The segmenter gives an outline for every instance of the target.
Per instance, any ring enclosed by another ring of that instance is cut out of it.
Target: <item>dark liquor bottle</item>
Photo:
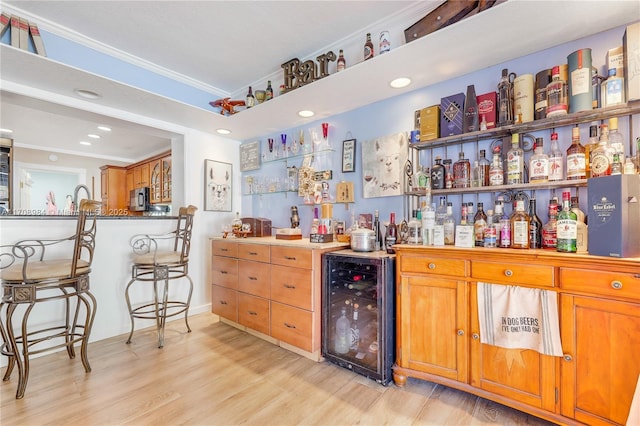
[[[497,87],[498,91],[498,118],[497,127],[513,124],[514,119],[513,118],[514,111],[513,110],[513,81],[515,78],[515,73],[508,73],[508,69],[502,69],[502,75]]]
[[[375,209],[374,216],[374,223],[373,225],[376,239],[375,248],[376,251],[380,250],[383,246],[383,241],[381,233],[380,223],[379,216],[379,211]]]
[[[484,242],[485,230],[487,226],[487,216],[484,211],[482,202],[478,202],[478,209],[474,217],[475,246],[479,246],[480,247],[484,246]]]
[[[252,88],[253,87],[249,86],[247,95],[246,96],[245,104],[247,108],[251,108],[251,107],[255,106],[255,98],[252,92]]]
[[[268,84],[265,93],[265,101],[269,100],[273,98],[273,91],[270,79],[268,82]]]
[[[529,247],[533,249],[542,248],[542,223],[537,215],[536,210],[536,198],[529,199],[529,232],[530,236],[529,240]]]
[[[474,85],[468,85],[467,88],[464,106],[463,133],[479,131],[478,105]]]
[[[344,70],[346,67],[346,63],[342,49],[340,49],[339,54],[337,61],[337,72]]]
[[[395,222],[395,213],[391,212],[390,215],[390,222],[387,227],[385,239],[385,245],[387,253],[392,254],[396,253],[392,246],[397,243],[398,235],[398,231],[397,226]]]
[[[364,45],[364,60],[366,60],[370,59],[374,57],[374,53],[373,44],[371,38],[371,34],[367,33],[366,37],[366,41]]]
[[[445,184],[446,174],[445,167],[441,164],[443,160],[439,156],[434,159],[436,164],[432,166],[430,174],[431,176],[431,189],[445,189]]]

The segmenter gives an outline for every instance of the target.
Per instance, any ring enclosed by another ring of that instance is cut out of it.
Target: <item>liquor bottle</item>
[[[483,148],[480,152],[480,157],[478,161],[478,179],[480,187],[485,187],[489,186],[490,182],[490,170],[491,164],[486,157],[486,152]]]
[[[421,189],[424,189],[431,186],[430,179],[430,172],[428,167],[424,166],[421,171],[419,178],[418,184]]]
[[[371,34],[367,32],[366,36],[366,40],[364,46],[364,60],[366,60],[370,59],[374,57],[374,51],[373,44],[371,38]]]
[[[435,214],[436,224],[443,224],[443,221],[446,216],[446,197],[442,196],[440,197],[439,198],[439,202],[437,207],[435,211]]]
[[[478,187],[480,186],[479,177],[479,162],[478,160],[474,160],[473,164],[471,167],[471,187]]]
[[[464,106],[463,129],[463,133],[479,131],[479,126],[478,107],[475,89],[474,85],[468,85],[467,88]]]
[[[468,224],[467,219],[468,216],[467,211],[468,213],[467,207],[467,203],[462,203],[461,206],[461,216],[460,225],[466,225]]]
[[[611,166],[611,175],[621,175],[623,166],[620,160],[620,156],[617,152],[615,155],[614,153],[614,160]]]
[[[497,87],[498,97],[498,118],[497,126],[499,127],[513,124],[514,119],[513,116],[513,83],[512,76],[515,80],[515,73],[508,74],[508,69],[503,69],[501,77]]]
[[[580,143],[580,135],[578,126],[576,125],[572,130],[572,143],[567,150],[567,180],[574,180],[586,178],[586,165],[585,148]]]
[[[392,254],[396,253],[392,246],[397,243],[398,235],[398,231],[397,226],[395,222],[395,213],[391,212],[390,215],[390,222],[387,228],[385,238],[385,246],[387,253]]]
[[[613,160],[614,150],[609,145],[609,139],[608,137],[609,133],[607,124],[601,124],[601,134],[597,146],[591,153],[591,178],[606,176],[611,174],[611,167]]]
[[[408,190],[409,189],[410,191],[416,189],[424,189],[425,180],[424,176],[423,167],[422,167],[418,165],[417,170],[410,181]]]
[[[467,216],[466,220],[467,224],[472,225],[474,224],[475,213],[474,210],[474,203],[472,202],[468,202],[467,204],[466,202],[467,208]]]
[[[555,65],[552,69],[552,81],[547,86],[547,108],[546,117],[555,117],[565,115],[568,113],[568,90],[566,81],[562,80],[560,77],[560,67]]]
[[[510,220],[511,230],[511,248],[528,249],[530,240],[529,227],[529,217],[524,208],[524,200],[517,200],[515,210],[511,216]]]
[[[496,204],[496,217],[499,218],[499,241],[498,246],[502,248],[507,248],[511,247],[512,237],[510,218],[509,217],[504,210],[504,203],[501,202]]]
[[[446,172],[445,167],[441,164],[442,160],[438,155],[435,159],[435,165],[432,166],[430,174],[431,178],[431,189],[445,189],[446,183],[445,181],[446,177]]]
[[[530,158],[529,167],[529,183],[536,183],[547,182],[549,179],[549,157],[544,152],[543,138],[536,138],[534,153]]]
[[[602,93],[601,98],[603,107],[607,107],[612,105],[625,104],[626,100],[624,84],[624,79],[617,76],[617,71],[614,67],[608,70],[608,77],[602,84]]]
[[[485,230],[488,225],[487,216],[484,211],[483,204],[482,202],[478,202],[478,209],[474,217],[475,246],[482,247],[484,246],[484,242]]]
[[[374,221],[373,228],[376,237],[375,250],[378,251],[383,247],[383,238],[382,238],[380,222],[379,217],[379,211],[375,209],[374,214]]]
[[[524,151],[519,146],[519,134],[512,134],[512,144],[511,148],[507,153],[507,184],[523,184],[524,168]]]
[[[557,251],[561,252],[574,253],[577,251],[577,216],[575,212],[571,211],[570,200],[570,192],[564,191],[562,196],[563,204],[562,210],[558,213],[557,224]]]
[[[537,215],[536,208],[536,199],[532,197],[529,201],[529,248],[535,249],[542,248],[542,230],[543,226],[541,221]]]
[[[636,168],[634,163],[631,157],[627,157],[623,166],[623,174],[629,174],[633,175],[636,174]]]
[[[408,233],[409,233],[407,241],[408,244],[422,244],[422,227],[421,222],[419,218],[420,210],[414,209],[412,212],[412,217],[408,224]]]
[[[267,89],[266,87],[265,96],[265,101],[269,100],[273,98],[273,91],[272,87],[271,82],[272,81],[268,80]]]
[[[549,156],[549,181],[560,181],[564,179],[564,161],[562,151],[560,151],[558,141],[558,134],[554,131],[551,135],[551,150]]]
[[[336,71],[338,72],[344,70],[346,67],[346,62],[344,56],[343,49],[340,49],[339,54],[337,61],[337,66]]]
[[[345,354],[349,352],[350,344],[350,335],[351,331],[350,322],[346,315],[347,309],[344,305],[341,309],[341,314],[336,323],[336,327],[334,345],[334,349],[337,354]]]
[[[232,230],[234,234],[239,236],[239,234],[238,234],[242,229],[243,222],[241,220],[239,212],[236,212],[236,215],[232,222]]]
[[[588,228],[585,222],[585,214],[579,207],[578,196],[574,197],[571,197],[571,210],[576,213],[577,219],[577,224],[576,247],[578,253],[586,253],[588,248]]]
[[[502,159],[498,150],[494,150],[492,162],[490,166],[489,173],[489,182],[490,186],[504,185],[504,175],[503,164]]]
[[[318,234],[319,232],[320,221],[319,218],[319,212],[317,207],[315,207],[314,210],[314,217],[312,221],[310,233],[313,234]]]
[[[487,212],[487,224],[484,231],[484,247],[489,248],[493,248],[497,247],[497,237],[496,228],[494,224],[494,219],[493,210],[489,209]]]
[[[251,107],[255,106],[255,98],[252,92],[252,88],[253,87],[249,86],[248,91],[245,102],[247,108],[251,108]]]
[[[547,94],[546,89],[547,85],[551,82],[551,70],[549,69],[539,71],[536,75],[535,81],[534,106],[535,111],[534,116],[535,120],[542,119],[546,117],[547,102]]]
[[[350,325],[350,350],[357,352],[360,341],[360,330],[358,324],[358,312],[359,306],[356,302],[353,305],[353,320]]]
[[[454,181],[452,169],[452,160],[450,159],[446,159],[442,161],[445,168],[445,188],[448,189],[452,189],[454,186]]]
[[[589,142],[585,146],[585,157],[586,165],[585,169],[587,178],[591,177],[591,161],[593,151],[597,148],[598,143],[597,130],[597,124],[592,124],[589,128],[589,136],[590,134]]]
[[[464,157],[464,152],[461,151],[459,154],[459,160],[455,162],[453,166],[453,170],[454,188],[470,188],[470,174],[471,170],[469,160]]]
[[[549,200],[548,209],[548,221],[543,226],[542,234],[542,238],[543,248],[554,249],[554,251],[557,247],[557,223],[558,207],[557,200],[553,198]]]
[[[455,227],[456,223],[453,215],[453,211],[452,202],[447,202],[446,212],[446,216],[443,221],[444,231],[444,235],[445,245],[454,245],[455,241]]]
[[[614,152],[619,154],[621,160],[625,158],[625,146],[623,134],[619,132],[618,127],[618,119],[619,118],[615,117],[610,118],[608,123],[609,133],[609,145],[614,151]]]
[[[425,245],[430,246],[434,245],[434,231],[436,223],[436,214],[434,209],[431,203],[431,195],[429,191],[426,197],[425,196],[425,201],[422,202],[422,244]]]

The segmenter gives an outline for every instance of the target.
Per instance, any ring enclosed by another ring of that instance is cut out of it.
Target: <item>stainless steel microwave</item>
[[[150,187],[143,187],[141,188],[137,188],[130,191],[130,197],[129,210],[134,211],[146,211],[149,209]]]

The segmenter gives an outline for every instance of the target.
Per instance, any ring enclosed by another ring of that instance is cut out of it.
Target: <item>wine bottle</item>
[[[464,106],[463,133],[479,131],[478,105],[474,85],[468,85],[467,88]]]
[[[396,244],[398,236],[398,231],[397,226],[395,222],[395,213],[391,212],[390,215],[390,222],[387,227],[385,239],[385,245],[387,253],[394,254],[395,250],[393,249],[393,245]]]
[[[250,86],[249,85],[248,91],[245,102],[247,108],[251,108],[251,107],[255,106],[255,98],[252,91],[252,87]]]
[[[371,34],[367,32],[366,36],[366,40],[364,46],[364,60],[366,60],[370,59],[374,57],[374,51],[373,44],[371,38]]]
[[[542,223],[537,215],[536,210],[536,199],[532,197],[529,201],[529,247],[533,249],[542,248]]]
[[[337,354],[345,354],[349,352],[350,346],[350,339],[351,329],[349,320],[346,316],[346,307],[341,307],[341,315],[336,322],[335,336],[334,345],[334,349]]]
[[[269,100],[273,98],[273,91],[272,87],[271,82],[272,81],[268,80],[267,89],[266,87],[265,96],[265,101]]]

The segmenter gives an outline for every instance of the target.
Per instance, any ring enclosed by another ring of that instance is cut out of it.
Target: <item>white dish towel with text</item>
[[[477,287],[477,295],[481,342],[486,344],[509,348],[531,349],[547,355],[558,356],[563,356],[560,336],[558,314],[557,293],[553,291],[514,286],[492,284],[478,282]]]

